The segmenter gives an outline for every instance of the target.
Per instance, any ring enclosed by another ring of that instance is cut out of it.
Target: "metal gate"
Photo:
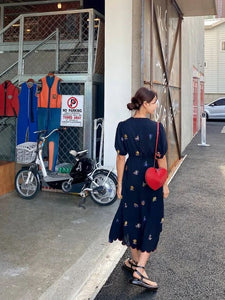
[[[176,162],[180,159],[181,155],[181,31],[182,15],[175,1],[167,0],[144,0],[144,17],[143,23],[144,33],[144,49],[143,58],[144,62],[143,66],[144,82],[145,86],[152,88],[157,91],[159,100],[159,105],[154,115],[154,119],[162,122],[166,130],[168,141],[168,152],[167,156],[168,160],[168,168],[171,169]]]
[[[69,161],[73,160],[68,151],[72,149],[79,151],[85,148],[88,149],[89,156],[92,156],[93,133],[94,119],[96,118],[103,117],[104,105],[103,101],[104,47],[104,17],[99,13],[92,9],[81,9],[79,10],[57,11],[48,12],[23,14],[12,20],[4,29],[0,30],[0,83],[9,80],[17,86],[31,78],[37,83],[40,79],[50,72],[54,71],[56,76],[61,78],[60,90],[62,95],[84,95],[84,122],[83,127],[68,127],[64,134],[60,135],[58,162]],[[16,145],[16,135],[11,133],[16,132],[16,121],[14,125],[14,130],[6,130],[6,125],[12,128],[12,124],[4,119],[0,121],[0,142],[8,143],[6,149]],[[9,158],[0,146],[0,159],[14,160],[13,153]]]

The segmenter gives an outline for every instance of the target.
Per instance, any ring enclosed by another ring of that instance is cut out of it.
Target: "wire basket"
[[[32,163],[35,160],[37,147],[37,143],[35,142],[26,142],[21,144],[20,144],[16,146],[16,161],[17,163],[26,164]]]

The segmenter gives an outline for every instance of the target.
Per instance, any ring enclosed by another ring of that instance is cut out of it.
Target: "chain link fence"
[[[58,160],[61,162],[65,161],[70,162],[71,159],[69,153],[69,149],[81,150],[85,147],[91,149],[93,124],[95,117],[103,117],[95,113],[99,108],[99,95],[92,94],[98,92],[94,86],[103,84],[104,64],[104,20],[101,14],[91,9],[87,10],[74,10],[20,15],[0,31],[0,83],[9,80],[19,88],[21,84],[31,78],[37,83],[39,79],[45,76],[50,72],[54,72],[56,76],[61,78],[60,90],[62,95],[84,95],[85,102],[84,107],[84,127],[68,127],[64,134],[60,135]],[[14,150],[16,145],[15,136],[4,130],[0,134],[0,142],[9,140],[9,145],[14,145]],[[4,160],[4,152],[0,149],[0,160]],[[14,134],[16,131],[16,119],[14,122]],[[10,160],[15,159],[12,155]]]
[[[15,155],[15,148],[16,130],[16,121],[17,121],[16,117],[0,117],[0,160],[5,161],[14,161]]]

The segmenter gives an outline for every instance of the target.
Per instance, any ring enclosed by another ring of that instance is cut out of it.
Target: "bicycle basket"
[[[26,142],[21,144],[20,144],[16,146],[16,162],[19,163],[24,164],[28,164],[34,161],[36,156],[37,144],[36,142]]]

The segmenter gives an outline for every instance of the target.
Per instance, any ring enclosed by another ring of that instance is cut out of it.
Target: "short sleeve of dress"
[[[122,123],[119,123],[116,131],[115,142],[115,148],[118,154],[121,155],[126,155],[127,153],[127,152],[124,142],[124,138],[122,128]]]
[[[164,158],[162,157],[166,154],[168,147],[167,140],[165,130],[162,124],[160,122],[159,124],[159,135],[157,151],[157,158]]]

